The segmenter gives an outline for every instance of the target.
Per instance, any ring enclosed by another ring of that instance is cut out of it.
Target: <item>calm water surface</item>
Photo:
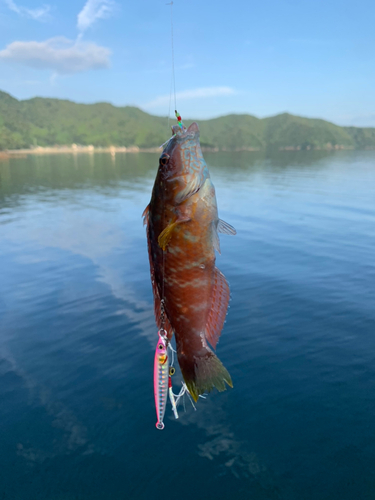
[[[232,302],[217,353],[232,375],[235,389],[200,400],[195,411],[187,400],[177,422],[168,406],[165,431],[155,430],[152,371],[156,340],[145,233],[140,216],[148,202],[156,171],[157,155],[46,156],[0,162],[0,498],[6,500],[75,500],[160,499],[170,496],[183,500],[210,498],[225,499],[351,500],[375,499],[375,152],[282,152],[268,158],[257,153],[205,154],[217,192],[220,216],[238,229],[237,237],[221,236],[222,254],[216,262],[231,284]]]

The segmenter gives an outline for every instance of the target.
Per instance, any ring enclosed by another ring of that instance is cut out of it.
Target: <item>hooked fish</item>
[[[215,349],[223,327],[230,297],[229,286],[224,276],[215,265],[215,250],[220,252],[218,233],[237,234],[233,227],[219,219],[215,191],[201,150],[198,123],[192,123],[187,129],[181,125],[172,127],[174,134],[162,152],[150,203],[143,213],[147,231],[151,278],[154,297],[154,311],[158,327],[165,329],[169,341],[175,333],[178,360],[185,383],[194,400],[214,387],[221,391],[226,389],[226,384],[233,388],[231,376],[208,344]]]

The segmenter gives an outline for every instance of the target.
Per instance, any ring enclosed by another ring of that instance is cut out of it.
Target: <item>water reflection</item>
[[[82,190],[99,189],[105,191],[105,188],[119,189],[124,185],[131,184],[133,188],[137,189],[138,183],[144,180],[149,184],[156,171],[158,154],[117,154],[115,161],[110,161],[111,156],[106,154],[82,155],[29,156],[27,159],[11,158],[6,162],[2,162],[0,166],[1,182],[1,194],[3,198],[15,194],[31,193],[35,190]]]

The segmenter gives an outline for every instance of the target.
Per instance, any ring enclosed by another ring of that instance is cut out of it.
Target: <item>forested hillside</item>
[[[80,104],[65,100],[42,98],[36,98],[20,101],[5,93],[0,91],[0,149],[16,149],[37,146],[69,145],[73,143],[82,145],[107,146],[137,146],[141,148],[156,147],[163,143],[168,137],[167,118],[150,115],[135,107],[116,107],[108,103]],[[277,116],[260,119],[250,115],[230,115],[208,120],[198,120],[201,133],[201,142],[203,146],[221,150],[283,148],[321,148],[338,147],[366,149],[375,147],[375,128],[340,127],[324,120],[304,118],[285,113]],[[184,120],[188,124],[193,120]]]

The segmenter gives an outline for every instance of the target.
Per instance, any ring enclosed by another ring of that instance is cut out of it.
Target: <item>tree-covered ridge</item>
[[[35,98],[23,101],[19,101],[8,94],[0,91],[0,149],[11,149],[28,148],[34,145],[42,146],[65,145],[73,144],[101,146],[137,146],[141,148],[157,147],[168,139],[167,118],[150,115],[135,107],[116,107],[108,103],[79,104],[66,100],[43,98]],[[230,115],[208,120],[199,120],[201,135],[201,142],[203,146],[221,150],[283,148],[321,148],[334,147],[357,148],[375,148],[375,128],[340,127],[324,120],[304,118],[286,114],[260,119],[250,115]]]

